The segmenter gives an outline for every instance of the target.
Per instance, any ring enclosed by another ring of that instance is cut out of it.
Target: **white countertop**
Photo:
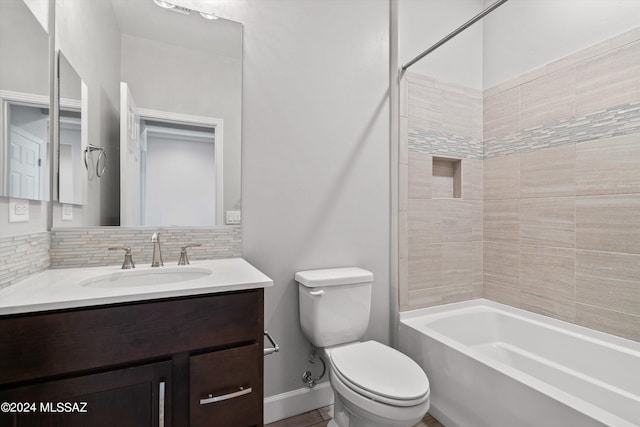
[[[121,265],[115,266],[46,270],[8,287],[0,291],[0,315],[16,314],[63,309],[96,306],[117,303],[141,301],[164,298],[199,295],[269,287],[273,285],[272,280],[242,258],[233,258],[202,261],[193,261],[187,266],[178,266],[165,264],[165,267],[137,266],[136,270],[121,270]],[[179,270],[211,270],[212,274],[204,277],[178,282],[156,285],[117,287],[112,288],[83,286],[86,282],[110,273],[123,272],[132,272],[143,275],[145,270],[159,272],[163,269]]]

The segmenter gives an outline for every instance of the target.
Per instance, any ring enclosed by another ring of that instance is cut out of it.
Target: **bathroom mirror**
[[[74,207],[74,221],[54,223],[55,226],[86,226],[109,225],[136,226],[208,226],[240,223],[226,220],[229,215],[239,217],[241,205],[240,182],[242,60],[242,24],[180,6],[165,9],[152,0],[94,0],[87,2],[56,0],[56,44],[86,83],[88,90],[88,147],[101,147],[102,152],[92,151],[94,162],[104,153],[101,165],[88,163],[87,206]],[[65,165],[60,162],[57,179],[63,180]],[[97,177],[94,169],[103,170],[103,174]]]
[[[49,71],[49,40],[45,22],[41,22],[36,18],[37,10],[31,10],[39,5],[35,2],[22,0],[1,0],[0,5],[0,196],[33,200],[49,200],[49,194]]]
[[[87,151],[86,123],[87,105],[87,88],[80,76],[62,52],[58,52],[59,115],[59,143],[58,156],[59,174],[58,178],[59,192],[58,198],[61,203],[81,205],[86,203],[87,182],[96,172],[92,170],[92,175],[88,174],[89,169],[95,168],[96,162],[93,157],[93,152]]]

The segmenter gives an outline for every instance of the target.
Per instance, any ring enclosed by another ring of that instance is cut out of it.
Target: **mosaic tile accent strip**
[[[29,275],[34,274],[49,268],[49,256],[50,236],[48,232],[34,233],[0,238],[0,289],[4,288],[20,280],[25,278]]]
[[[483,154],[482,149],[482,141],[478,139],[468,137],[442,134],[438,132],[413,129],[409,129],[409,152],[422,153],[438,156],[452,157],[466,159],[482,159]]]
[[[484,158],[491,158],[534,151],[542,149],[590,141],[635,133],[640,133],[640,101],[610,107],[604,110],[582,116],[551,122],[544,125],[501,136],[490,138],[484,140]]]
[[[51,268],[71,268],[122,264],[124,257],[124,251],[107,249],[111,247],[120,247],[127,246],[131,248],[134,264],[151,264],[153,247],[149,240],[154,232],[160,232],[164,265],[177,264],[182,246],[199,243],[201,247],[189,248],[189,260],[198,260],[238,257],[242,257],[242,233],[241,226],[218,226],[213,227],[178,228],[162,227],[155,228],[113,227],[79,228],[59,228],[51,231]]]

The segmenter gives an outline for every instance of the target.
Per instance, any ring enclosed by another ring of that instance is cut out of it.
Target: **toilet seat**
[[[420,405],[429,399],[429,380],[419,365],[407,356],[392,348],[375,341],[368,341],[334,348],[328,351],[334,374],[343,384],[355,392],[375,401],[394,406],[406,407]]]

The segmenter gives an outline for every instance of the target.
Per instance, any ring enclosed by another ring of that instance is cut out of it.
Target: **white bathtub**
[[[400,313],[399,348],[423,366],[431,385],[431,413],[447,427],[493,427],[550,426],[567,427],[610,426],[623,427],[640,426],[640,343],[482,299]]]

